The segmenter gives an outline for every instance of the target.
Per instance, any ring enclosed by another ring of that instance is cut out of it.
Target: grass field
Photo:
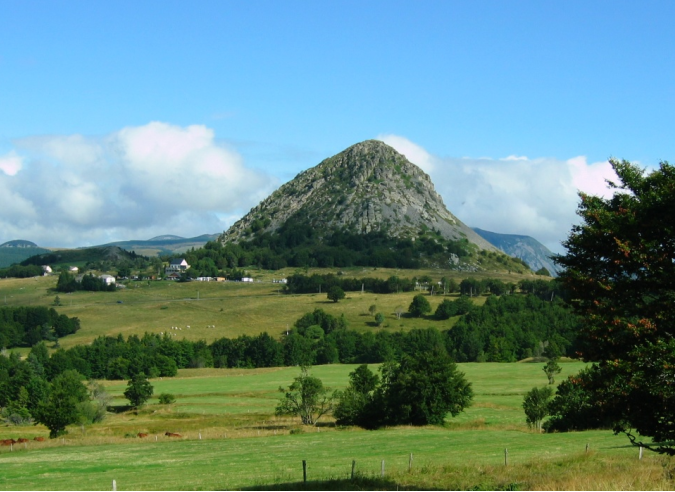
[[[81,319],[81,331],[60,340],[60,345],[65,348],[92,342],[97,337],[103,335],[141,335],[146,332],[157,333],[171,332],[171,326],[181,327],[176,337],[210,342],[223,337],[233,338],[243,334],[255,336],[264,331],[277,338],[304,314],[318,308],[337,316],[345,314],[351,328],[358,330],[406,330],[433,326],[440,330],[449,329],[457,319],[439,321],[431,319],[402,317],[396,320],[395,310],[401,306],[405,312],[416,293],[378,295],[369,293],[349,292],[346,298],[338,303],[330,302],[324,294],[283,295],[279,293],[280,285],[271,283],[272,278],[279,278],[279,273],[260,275],[265,282],[249,284],[236,282],[198,282],[182,283],[167,281],[132,282],[127,289],[111,293],[76,292],[69,294],[58,294],[63,306],[56,307],[58,313]],[[52,306],[57,293],[53,291],[57,278],[52,276],[27,279],[0,279],[0,305],[19,306]],[[387,318],[382,327],[376,328],[367,310],[374,304]],[[361,270],[352,274],[389,276],[402,273],[394,270],[379,269],[375,271]],[[443,296],[434,296],[429,299],[433,311],[442,300]],[[473,302],[483,303],[486,298],[476,297]],[[412,276],[414,272],[405,272],[405,276]]]
[[[625,437],[602,431],[539,435],[526,427],[522,407],[523,395],[533,387],[547,384],[541,363],[485,364],[459,364],[475,391],[474,405],[442,427],[399,427],[373,431],[336,428],[328,417],[317,427],[304,428],[297,419],[274,417],[280,386],[288,386],[299,372],[298,368],[240,369],[181,369],[177,377],[152,380],[155,396],[141,411],[110,414],[102,424],[70,428],[66,438],[0,448],[0,490],[110,490],[115,479],[118,490],[204,490],[237,489],[323,490],[335,489],[422,490],[476,489],[589,490],[674,490],[675,463],[649,453],[640,461]],[[441,330],[452,326],[455,320],[440,322],[431,319],[395,318],[394,311],[400,305],[406,310],[414,293],[383,295],[351,293],[340,303],[329,302],[323,294],[282,296],[270,280],[294,272],[256,272],[260,283],[211,283],[137,282],[118,292],[61,294],[60,313],[81,318],[82,330],[60,341],[64,348],[88,342],[101,335],[164,333],[172,326],[182,327],[178,337],[208,340],[264,332],[277,337],[305,313],[320,307],[333,315],[345,314],[351,328],[359,330],[404,330],[434,326]],[[0,301],[5,305],[53,305],[56,277],[42,277],[34,279],[0,279]],[[345,388],[353,365],[333,365],[313,367],[312,373],[333,389]],[[17,427],[0,426],[0,439],[45,436],[49,433],[43,426]],[[439,279],[444,272],[352,269],[347,276],[431,275]],[[128,404],[122,395],[127,382],[104,381],[116,407]],[[367,309],[373,304],[388,317],[383,327],[375,328]],[[580,362],[565,362],[558,381],[584,367]],[[173,405],[158,405],[159,393],[173,393],[178,400]],[[302,459],[307,461],[308,484],[302,484]],[[518,277],[483,273],[507,281],[518,281]],[[181,433],[180,440],[163,436],[166,431]],[[357,481],[348,480],[355,460]],[[435,296],[430,299],[433,310],[443,297]],[[444,274],[459,281],[468,275]],[[149,433],[149,438],[136,438],[138,432]],[[414,456],[412,470],[408,471],[410,455]],[[386,477],[380,477],[383,459]],[[508,449],[508,466],[503,462]]]
[[[547,383],[540,363],[489,364],[459,364],[475,388],[475,404],[444,427],[398,427],[375,431],[334,428],[328,418],[318,427],[302,428],[297,420],[272,416],[279,397],[278,386],[287,386],[298,373],[297,367],[247,370],[209,369],[180,370],[178,377],[152,380],[156,395],[167,391],[178,397],[174,405],[159,405],[154,398],[142,411],[110,415],[104,423],[83,428],[73,427],[65,439],[17,446],[11,453],[6,447],[0,448],[0,490],[109,490],[116,479],[118,490],[205,490],[279,487],[294,489],[302,487],[302,460],[307,460],[308,480],[348,479],[354,459],[357,473],[376,482],[365,482],[379,489],[526,488],[545,489],[672,489],[670,478],[671,463],[648,453],[641,462],[625,437],[612,435],[611,430],[556,434],[538,434],[527,429],[521,405],[524,392]],[[333,388],[345,388],[348,374],[356,365],[315,366],[311,372]],[[46,429],[39,427],[0,427],[2,439],[46,435]],[[126,403],[122,396],[126,382],[104,382],[118,406]],[[335,487],[354,488],[354,482],[324,484],[313,482],[307,485],[310,490]],[[563,363],[560,379],[584,366],[578,362]],[[181,433],[181,440],[164,437],[166,431]],[[382,459],[385,463],[385,481],[379,479]],[[144,439],[130,437],[144,431],[151,435]],[[408,473],[410,453],[413,457],[413,471]],[[507,448],[509,467],[503,466]]]

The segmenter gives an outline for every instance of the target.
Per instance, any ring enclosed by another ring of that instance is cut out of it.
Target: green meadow
[[[180,370],[178,377],[152,380],[155,396],[142,410],[109,415],[104,423],[83,427],[71,427],[66,438],[0,449],[0,490],[110,490],[114,479],[119,490],[211,490],[257,488],[302,488],[317,489],[366,487],[411,489],[488,488],[512,487],[545,489],[541,477],[549,475],[557,488],[612,489],[672,489],[667,473],[670,463],[648,453],[640,462],[637,449],[630,447],[627,439],[608,430],[540,435],[526,427],[521,406],[524,393],[534,386],[547,384],[541,363],[486,364],[459,364],[476,391],[474,405],[442,427],[397,427],[374,431],[336,428],[328,417],[316,427],[302,427],[297,419],[274,417],[274,409],[280,395],[277,387],[288,385],[298,373],[298,368]],[[345,388],[353,364],[312,367],[312,373],[333,389]],[[1,427],[2,439],[46,435],[45,429],[39,427]],[[127,382],[104,382],[115,406],[127,404],[122,395]],[[565,362],[559,380],[583,367],[580,362]],[[159,406],[156,396],[163,392],[175,394],[177,403]],[[307,462],[308,484],[302,484],[302,460]],[[357,482],[349,481],[354,460]],[[181,438],[165,437],[167,431],[181,434]],[[138,432],[149,433],[148,438],[136,438]],[[385,478],[380,477],[384,460]]]
[[[129,282],[126,289],[121,289],[116,292],[76,292],[68,294],[58,293],[53,290],[57,280],[55,276],[26,279],[0,279],[0,305],[21,306],[52,306],[61,314],[81,319],[82,330],[60,340],[60,345],[65,348],[92,342],[97,336],[137,335],[141,336],[145,333],[170,333],[180,339],[213,341],[223,337],[233,338],[243,335],[257,335],[264,331],[278,338],[304,314],[319,308],[337,316],[344,314],[353,330],[407,330],[432,326],[442,330],[450,328],[456,320],[439,321],[431,319],[402,317],[398,320],[395,313],[399,306],[406,312],[415,293],[378,295],[369,293],[347,292],[347,298],[337,303],[328,300],[325,293],[294,295],[280,294],[281,285],[272,283],[272,279],[278,279],[293,272],[261,272],[253,284],[238,282],[193,282],[153,281]],[[426,274],[422,270],[406,272],[389,269],[361,269],[345,274],[356,277],[370,276],[387,278],[392,275],[409,276]],[[381,327],[376,329],[368,309],[373,303],[387,318]],[[441,295],[430,297],[430,304],[434,310],[444,299]],[[425,272],[437,280],[449,272]],[[52,305],[58,294],[62,306]],[[474,302],[483,303],[485,298],[477,297]],[[177,326],[181,331],[170,329]]]
[[[114,479],[118,490],[215,490],[230,489],[329,490],[447,490],[451,489],[560,490],[674,490],[675,462],[647,453],[642,461],[627,439],[608,430],[542,435],[527,428],[521,402],[527,390],[548,383],[540,363],[507,363],[459,364],[476,393],[472,406],[442,427],[397,427],[373,431],[335,427],[330,417],[324,417],[317,427],[302,427],[298,419],[274,416],[281,386],[288,386],[299,373],[298,367],[254,369],[182,369],[175,378],[152,379],[155,396],[139,411],[124,411],[126,381],[103,381],[119,413],[111,412],[101,424],[71,427],[65,438],[0,447],[0,490],[110,490]],[[256,284],[218,283],[132,282],[120,292],[60,294],[60,313],[81,318],[82,330],[59,341],[64,348],[90,342],[98,336],[170,332],[179,338],[208,340],[264,332],[279,336],[305,313],[320,307],[333,315],[345,314],[351,328],[359,330],[405,330],[434,326],[440,330],[450,328],[456,320],[395,318],[396,307],[406,309],[415,293],[379,295],[351,291],[339,304],[327,301],[325,294],[281,295],[271,280],[294,272],[259,272]],[[0,301],[5,305],[53,305],[55,276],[32,279],[0,279]],[[333,389],[345,389],[353,364],[312,367],[312,373]],[[44,426],[14,427],[0,425],[0,440],[48,436]],[[440,279],[442,272],[359,269],[346,272],[352,276],[429,275]],[[375,328],[367,309],[373,304],[387,316],[383,327]],[[565,361],[557,382],[582,368],[583,362]],[[159,405],[158,395],[171,392],[176,398],[175,404]],[[303,483],[302,460],[307,464],[307,483]],[[443,296],[429,298],[434,309]],[[165,432],[180,433],[180,438],[166,437]]]

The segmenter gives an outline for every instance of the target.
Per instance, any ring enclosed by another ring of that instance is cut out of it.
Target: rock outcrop
[[[381,230],[394,237],[416,237],[420,230],[433,229],[447,239],[456,240],[466,239],[480,248],[496,252],[495,247],[463,223],[447,209],[427,174],[401,154],[381,141],[369,140],[357,144],[303,172],[277,190],[226,231],[219,239],[224,242],[236,242],[262,232],[274,232],[291,219],[308,223],[321,235],[329,235],[338,229],[362,234]]]

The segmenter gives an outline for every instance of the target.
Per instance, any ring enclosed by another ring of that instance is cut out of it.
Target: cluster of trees
[[[363,290],[374,293],[383,294],[402,292],[407,292],[415,290],[417,278],[410,279],[392,276],[385,280],[370,277],[362,278],[348,278],[331,274],[312,274],[310,277],[302,274],[295,274],[287,277],[287,283],[284,288],[284,292],[291,294],[316,293],[320,291],[326,292],[333,287],[338,287],[345,291],[359,291]]]
[[[43,275],[43,270],[41,266],[37,265],[30,265],[24,266],[17,264],[15,264],[7,268],[0,269],[0,278],[27,278],[39,276]]]
[[[74,424],[91,424],[103,421],[112,398],[107,393],[103,387],[92,379],[85,383],[86,378],[78,371],[71,368],[55,371],[44,342],[40,342],[33,347],[24,361],[16,354],[0,355],[0,417],[9,425],[27,425],[37,422],[43,424],[50,429],[50,437],[53,438],[66,433],[66,426]],[[133,406],[137,407],[144,404],[153,394],[152,386],[143,372],[137,372],[130,380],[124,394]],[[173,395],[165,395],[165,401],[171,399]]]
[[[106,379],[127,379],[140,372],[152,377],[175,375],[178,368],[199,367],[238,367],[242,368],[311,365],[337,363],[379,363],[403,358],[441,346],[457,361],[511,361],[535,355],[560,354],[573,349],[577,318],[568,311],[560,301],[543,301],[531,295],[489,298],[484,306],[476,307],[466,297],[440,304],[436,314],[450,310],[458,314],[466,312],[452,330],[441,332],[435,328],[395,331],[362,332],[349,329],[345,316],[333,316],[319,308],[297,319],[292,329],[279,340],[265,333],[255,336],[242,335],[236,338],[222,338],[209,344],[204,341],[175,340],[167,335],[146,334],[142,337],[135,336],[99,337],[90,345],[57,350],[44,366],[50,377],[68,369],[76,370],[87,378]]]
[[[339,267],[362,266],[400,268],[418,268],[427,260],[452,254],[460,258],[468,256],[471,248],[468,240],[447,240],[436,231],[422,231],[415,241],[407,238],[393,238],[385,230],[363,234],[341,230],[333,232],[328,237],[320,236],[316,228],[301,220],[289,220],[279,230],[272,233],[259,231],[264,227],[264,221],[258,221],[258,227],[248,231],[248,239],[234,243],[209,242],[202,248],[185,253],[186,259],[198,274],[215,275],[201,272],[205,270],[220,271],[254,265],[267,269],[275,270],[287,267]]]
[[[83,383],[83,377],[76,370],[64,370],[52,378],[46,370],[49,360],[48,351],[43,341],[34,346],[26,359],[22,360],[15,352],[5,356],[0,354],[0,398],[1,416],[6,423],[14,425],[28,425],[35,421],[46,425],[50,430],[50,437],[56,437],[64,433],[66,426],[76,423],[84,424],[103,421],[110,398],[102,387],[95,382]]]
[[[8,348],[19,347],[31,347],[42,340],[55,341],[59,338],[77,332],[80,328],[80,320],[75,317],[71,318],[65,315],[59,314],[53,308],[39,307],[0,307],[0,347]]]
[[[62,271],[59,276],[56,287],[56,291],[68,293],[81,290],[86,291],[92,291],[96,292],[101,291],[106,291],[111,292],[116,291],[116,284],[108,284],[103,280],[91,274],[87,274],[82,277],[81,281],[77,281],[75,277],[66,271]]]
[[[389,425],[414,425],[443,424],[448,412],[454,417],[471,404],[473,393],[471,386],[450,358],[441,344],[428,350],[405,356],[399,361],[389,361],[380,367],[380,376],[376,375],[365,365],[361,365],[349,375],[350,381],[348,388],[343,392],[333,392],[324,386],[321,380],[310,375],[306,366],[301,367],[301,373],[288,388],[278,388],[284,395],[276,409],[276,415],[298,415],[305,425],[314,425],[322,415],[332,411],[338,425],[355,425],[371,429]]]
[[[526,358],[544,355],[554,357],[566,354],[574,355],[576,348],[576,339],[580,324],[580,318],[570,311],[569,307],[562,300],[544,301],[531,294],[526,296],[487,297],[484,306],[471,308],[447,333],[449,350],[454,359],[460,362],[512,362]]]

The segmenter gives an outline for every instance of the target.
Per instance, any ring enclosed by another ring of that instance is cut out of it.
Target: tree
[[[82,382],[82,377],[77,371],[67,370],[54,378],[51,384],[49,395],[46,400],[40,403],[34,412],[36,421],[45,425],[50,431],[50,438],[55,438],[66,433],[66,426],[77,423],[80,417],[79,404],[86,401],[88,397],[87,389]]]
[[[548,379],[549,385],[553,385],[555,382],[555,376],[561,372],[561,368],[558,363],[558,358],[552,358],[544,365],[543,369]]]
[[[375,323],[379,326],[383,324],[385,320],[385,316],[381,313],[377,313],[375,316]]]
[[[671,412],[675,405],[675,319],[675,224],[672,214],[675,209],[675,167],[665,162],[649,174],[630,162],[611,160],[611,164],[619,179],[618,183],[608,183],[615,192],[611,199],[580,193],[581,201],[577,212],[584,223],[574,226],[568,238],[563,244],[567,249],[567,254],[555,260],[563,269],[559,278],[570,292],[574,310],[583,317],[579,351],[584,360],[596,363],[591,368],[594,377],[579,378],[575,384],[584,385],[591,395],[592,405],[602,410],[613,421],[615,433],[624,432],[632,443],[662,453],[675,455],[675,423]]]
[[[299,416],[304,425],[316,425],[319,418],[332,410],[334,401],[337,396],[335,393],[331,393],[329,388],[324,387],[321,379],[309,375],[309,368],[306,366],[302,366],[300,375],[294,379],[294,382],[286,389],[280,386],[279,391],[285,395],[280,401],[275,410],[275,415],[292,415]]]
[[[327,298],[331,300],[336,303],[340,300],[345,298],[345,293],[343,289],[338,286],[333,286],[328,290],[327,294]]]
[[[544,418],[549,415],[549,403],[554,391],[549,385],[544,387],[540,388],[535,387],[527,393],[523,401],[523,406],[526,416],[526,421],[529,426],[539,431],[541,431]]]
[[[442,320],[446,320],[456,315],[456,304],[448,299],[444,299],[439,305],[436,310],[434,314],[435,318]]]
[[[448,412],[454,417],[471,404],[473,393],[470,383],[465,379],[464,374],[458,371],[456,365],[444,350],[433,350],[415,354],[414,356],[404,356],[399,364],[383,364],[382,369],[382,383],[376,392],[374,405],[382,409],[383,422],[387,425],[414,424],[413,425],[443,424]]]
[[[376,314],[377,310],[377,306],[374,304],[369,307],[369,312],[371,316],[374,316]]]
[[[413,300],[409,306],[408,311],[412,316],[416,317],[420,317],[427,313],[431,312],[431,306],[426,298],[423,294],[419,294],[414,296]]]
[[[132,406],[137,408],[146,403],[149,398],[153,395],[153,387],[143,372],[139,372],[130,379],[127,384],[127,388],[124,392],[124,396],[128,399]]]
[[[378,419],[370,415],[373,410],[373,394],[379,382],[379,377],[370,370],[367,365],[363,364],[349,374],[350,383],[346,390],[339,394],[339,400],[333,413],[338,425],[358,425],[367,428],[370,421]]]

